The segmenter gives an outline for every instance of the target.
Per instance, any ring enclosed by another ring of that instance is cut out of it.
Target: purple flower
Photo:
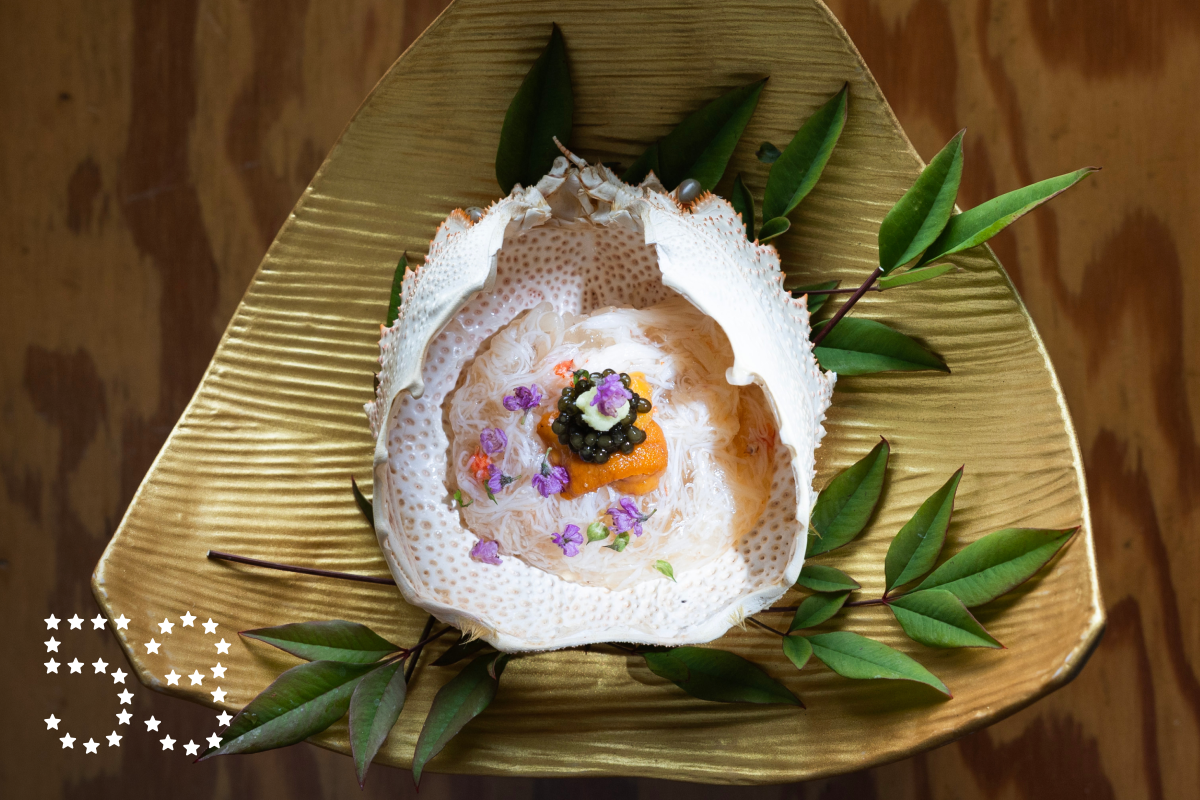
[[[510,476],[504,475],[500,468],[493,464],[488,464],[488,477],[485,482],[485,486],[488,496],[495,503],[499,503],[494,496],[502,491],[504,487],[514,482],[516,478]]]
[[[578,555],[579,551],[579,546],[583,541],[583,537],[578,526],[573,524],[568,524],[562,533],[554,533],[551,535],[552,541],[562,549],[565,557],[572,557]]]
[[[485,453],[489,455],[493,455],[504,449],[508,445],[508,440],[506,434],[498,428],[484,428],[480,434],[480,444]]]
[[[502,562],[498,555],[498,543],[493,540],[479,540],[472,548],[469,555],[474,560],[493,565],[500,565]]]
[[[512,395],[505,396],[502,401],[505,408],[511,411],[523,411],[527,412],[540,404],[543,396],[541,390],[535,383],[527,387],[520,386],[515,389]]]
[[[612,517],[614,530],[618,533],[630,531],[636,536],[640,537],[643,533],[642,523],[649,519],[655,513],[656,509],[645,515],[641,513],[632,499],[627,497],[620,500],[618,506],[607,509],[607,513]]]
[[[548,457],[550,450],[547,449],[538,473],[532,477],[532,484],[541,496],[545,498],[562,491],[569,484],[569,475],[565,467],[549,464]]]
[[[632,393],[622,385],[619,374],[612,373],[602,379],[596,386],[597,391],[591,402],[592,407],[598,405],[600,412],[607,417],[615,417],[620,406],[632,398]]]

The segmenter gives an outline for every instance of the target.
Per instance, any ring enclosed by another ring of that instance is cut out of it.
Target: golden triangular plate
[[[761,4],[726,0],[655,5],[457,0],[393,66],[358,112],[283,226],[234,316],[199,389],[140,488],[94,574],[94,592],[108,614],[133,620],[119,635],[143,683],[165,691],[164,673],[213,661],[212,637],[176,627],[158,657],[142,651],[162,616],[191,612],[218,621],[228,641],[225,707],[239,708],[295,660],[267,646],[238,640],[235,630],[337,616],[366,623],[399,644],[415,642],[426,618],[391,588],[269,572],[205,560],[209,548],[295,564],[383,576],[388,574],[374,537],[350,499],[348,477],[370,478],[372,445],[361,405],[371,397],[379,328],[398,254],[423,252],[437,224],[453,207],[484,206],[498,195],[492,163],[507,103],[556,21],[567,39],[576,89],[575,147],[586,158],[628,162],[689,112],[728,87],[770,74],[761,103],[727,175],[742,172],[759,197],[767,171],[751,155],[760,140],[783,144],[819,103],[850,81],[850,119],[823,178],[780,241],[784,263],[801,278],[859,280],[875,266],[877,224],[923,166],[854,47],[829,11],[815,0],[764,10]],[[703,703],[650,674],[640,659],[571,651],[512,662],[495,705],[433,761],[434,770],[513,775],[633,775],[715,782],[775,782],[831,775],[902,757],[993,722],[1072,679],[1104,627],[1080,457],[1060,388],[1029,316],[992,254],[978,249],[959,259],[959,274],[863,301],[855,313],[886,319],[943,354],[954,373],[889,374],[839,380],[819,461],[819,486],[886,435],[893,447],[891,477],[878,517],[861,540],[825,558],[863,581],[863,597],[879,596],[887,543],[917,505],[965,461],[949,550],[1004,526],[1083,527],[1045,573],[979,614],[1008,650],[934,651],[911,644],[881,607],[850,609],[837,623],[906,650],[946,681],[956,696],[946,702],[917,684],[842,680],[814,662],[799,673],[783,657],[776,637],[758,630],[734,631],[720,642],[765,666],[805,700],[809,710]],[[453,671],[422,666],[401,719],[379,759],[407,767],[431,695]],[[344,721],[316,740],[325,747],[348,750]],[[168,689],[188,699],[212,703],[211,685]]]

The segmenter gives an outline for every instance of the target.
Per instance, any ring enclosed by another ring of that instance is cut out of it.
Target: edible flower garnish
[[[456,503],[459,508],[464,508],[472,505],[474,501],[469,499],[464,502],[462,490],[455,490],[454,497]]]
[[[487,468],[488,472],[488,477],[484,485],[488,496],[493,502],[499,504],[494,495],[501,492],[503,488],[515,481],[515,477],[504,475],[500,468],[493,464],[489,464]]]
[[[541,390],[535,383],[528,387],[518,386],[511,395],[505,396],[502,401],[504,407],[510,411],[524,411],[523,420],[528,416],[528,412],[536,407],[541,403],[543,396]]]
[[[493,540],[484,540],[480,539],[472,548],[469,554],[470,558],[477,561],[493,565],[500,565],[502,562],[498,555],[498,543]]]
[[[579,554],[579,544],[583,544],[583,537],[578,526],[573,524],[568,524],[562,533],[553,533],[551,536],[553,542],[563,550],[563,554],[567,557],[573,557]]]
[[[607,539],[611,532],[609,528],[601,520],[597,520],[590,523],[586,531],[587,537],[587,542],[590,543]]]
[[[507,446],[508,442],[506,434],[498,428],[484,428],[480,434],[480,443],[483,451],[489,455],[492,455],[501,451]]]
[[[622,383],[620,376],[615,373],[610,373],[599,381],[596,386],[597,391],[591,401],[590,405],[599,407],[600,412],[608,417],[614,417],[618,415],[618,409],[634,396]]]
[[[617,535],[613,543],[608,545],[604,545],[605,548],[612,549],[617,552],[622,552],[628,544],[630,540],[630,536],[628,532],[622,532]]]
[[[561,379],[566,380],[570,379],[575,369],[574,361],[572,359],[557,363],[553,369],[554,374]]]
[[[551,465],[548,460],[550,449],[548,448],[542,462],[538,473],[532,477],[532,484],[541,496],[545,498],[562,491],[569,484],[569,474],[565,467],[557,465]]]
[[[655,513],[656,509],[647,514],[643,515],[637,507],[633,499],[626,497],[619,501],[618,507],[612,507],[606,510],[613,520],[613,527],[618,533],[631,532],[636,536],[640,537],[643,533],[642,523],[646,521]]]

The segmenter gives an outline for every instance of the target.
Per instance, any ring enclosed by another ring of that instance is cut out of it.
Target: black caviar
[[[597,385],[604,377],[615,374],[615,370],[607,369],[602,372],[588,373],[585,369],[574,372],[572,384],[564,388],[557,405],[559,414],[552,423],[552,429],[560,444],[567,446],[583,461],[601,464],[606,463],[614,452],[629,454],[646,439],[646,432],[635,425],[639,414],[647,414],[652,408],[649,398],[641,397],[630,388],[631,378],[627,373],[619,373],[620,382],[632,394],[627,415],[608,431],[597,431],[584,420],[583,413],[576,405],[577,399]]]

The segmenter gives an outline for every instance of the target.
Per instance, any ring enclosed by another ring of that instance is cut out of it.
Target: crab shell
[[[807,303],[785,292],[776,249],[747,241],[741,218],[724,199],[708,193],[684,207],[652,176],[635,188],[620,181],[610,170],[559,157],[550,172],[532,188],[517,187],[475,221],[456,210],[439,227],[423,266],[406,273],[398,320],[382,331],[379,382],[375,401],[365,406],[375,438],[374,515],[380,546],[405,600],[505,652],[548,650],[606,641],[672,645],[706,643],[780,598],[799,576],[812,506],[815,457],[836,375],[820,371],[812,351]],[[586,313],[609,306],[645,307],[678,293],[718,323],[730,341],[735,360],[725,373],[730,385],[761,385],[775,417],[782,448],[775,448],[774,478],[766,511],[748,536],[703,568],[685,571],[673,582],[661,576],[621,590],[580,585],[545,572],[509,555],[498,567],[470,560],[469,552],[479,537],[464,527],[453,501],[442,407],[464,369],[490,335],[539,302],[550,301],[560,313]]]

